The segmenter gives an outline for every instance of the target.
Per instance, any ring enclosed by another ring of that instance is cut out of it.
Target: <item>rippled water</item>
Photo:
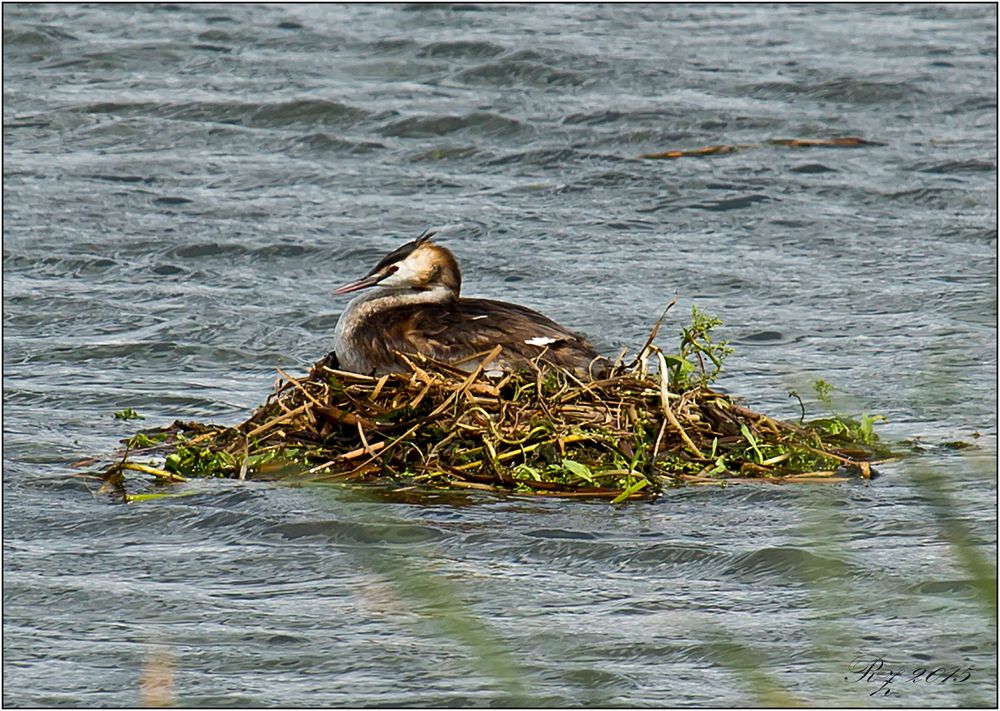
[[[758,698],[714,652],[719,639],[750,646],[755,661],[801,699],[841,705],[996,704],[996,630],[979,606],[911,473],[928,467],[944,473],[982,552],[996,554],[996,12],[993,6],[360,5],[342,6],[4,5],[4,703],[10,705],[129,705],[137,703],[142,666],[160,648],[173,660],[176,699],[184,705],[743,704]],[[412,500],[224,481],[193,484],[194,496],[125,507],[96,494],[93,483],[67,477],[69,461],[112,450],[132,428],[110,415],[131,406],[156,425],[178,418],[237,422],[264,399],[280,367],[297,373],[327,352],[342,302],[329,289],[365,271],[381,254],[428,227],[437,228],[463,264],[467,293],[523,302],[587,334],[607,353],[640,345],[666,301],[680,295],[662,341],[669,343],[692,302],[721,317],[738,350],[721,385],[776,416],[798,417],[788,393],[822,377],[838,386],[844,410],[884,413],[883,437],[923,439],[927,454],[886,466],[871,484],[677,490],[648,505],[464,497]],[[931,664],[975,668],[965,683],[897,683],[891,696],[874,698],[847,670],[857,655],[880,655],[904,668]],[[855,149],[791,149],[766,140],[856,135],[879,144]],[[639,160],[640,154],[726,143],[756,147],[701,159]],[[428,597],[409,574],[451,590]],[[954,439],[976,445],[952,454],[934,445]],[[450,627],[440,602],[468,619]]]

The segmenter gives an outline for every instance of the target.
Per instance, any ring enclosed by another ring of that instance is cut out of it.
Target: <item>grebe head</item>
[[[461,288],[461,274],[455,257],[449,250],[430,241],[434,233],[426,232],[419,237],[398,248],[386,256],[362,279],[341,286],[334,290],[333,294],[343,294],[374,286],[384,287],[396,290],[411,290],[415,291],[442,290],[450,292],[457,298]]]

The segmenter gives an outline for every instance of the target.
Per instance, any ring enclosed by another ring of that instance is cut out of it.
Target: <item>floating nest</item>
[[[283,372],[272,394],[245,422],[231,427],[178,421],[167,427],[143,430],[126,441],[119,458],[101,473],[105,489],[132,501],[171,494],[148,486],[181,482],[202,476],[304,483],[352,482],[379,483],[397,490],[471,489],[522,495],[605,498],[615,502],[653,497],[666,488],[683,485],[724,485],[736,482],[825,483],[871,478],[871,462],[881,451],[869,426],[839,417],[794,425],[753,411],[733,397],[710,388],[705,377],[678,381],[678,360],[648,343],[633,363],[616,365],[602,380],[586,381],[567,371],[547,366],[499,375],[487,369],[500,352],[498,345],[471,374],[421,356],[406,357],[407,371],[375,377],[338,370],[334,354],[315,364],[306,376],[295,378]]]

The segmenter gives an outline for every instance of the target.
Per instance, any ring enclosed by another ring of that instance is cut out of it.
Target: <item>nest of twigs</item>
[[[223,477],[301,482],[380,482],[398,489],[474,489],[530,495],[607,498],[615,501],[652,497],[668,486],[718,484],[759,480],[777,483],[836,482],[870,477],[873,448],[859,443],[843,425],[832,430],[823,423],[792,424],[757,413],[701,383],[680,392],[671,392],[663,353],[651,346],[629,367],[618,365],[602,380],[584,381],[569,372],[547,366],[500,375],[487,370],[500,351],[497,346],[472,373],[419,356],[407,357],[408,371],[375,377],[338,370],[332,354],[298,379],[283,373],[273,393],[244,423],[231,427],[176,422],[168,427],[143,431],[130,439],[120,460],[105,470],[106,485],[133,501],[143,496],[126,492],[125,472],[136,471],[151,475],[157,483],[184,481],[193,477]],[[137,458],[164,457],[144,464]]]

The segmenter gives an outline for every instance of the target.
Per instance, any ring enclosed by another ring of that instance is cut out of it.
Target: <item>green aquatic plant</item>
[[[820,403],[827,407],[831,411],[833,411],[832,394],[834,390],[834,386],[823,379],[817,379],[813,384],[816,396]]]
[[[143,432],[138,432],[126,441],[126,444],[129,449],[134,449],[153,448],[160,444],[164,443],[168,437],[168,433],[156,433],[150,434]]]
[[[715,381],[722,372],[725,359],[734,352],[728,341],[713,341],[712,331],[722,325],[722,321],[693,305],[690,324],[681,328],[679,350],[673,354],[664,354],[670,372],[669,383],[672,391],[677,392],[696,387],[706,387]]]
[[[747,441],[755,455],[758,465],[762,464],[764,460],[764,456],[758,445],[757,439],[750,431],[746,424],[741,424],[740,429],[743,436]]]
[[[845,442],[857,442],[864,445],[877,446],[878,438],[874,430],[874,424],[888,421],[885,417],[877,414],[871,415],[863,412],[856,418],[845,415],[839,412],[833,401],[834,386],[823,379],[818,379],[813,384],[818,402],[826,408],[831,414],[827,417],[814,419],[810,423],[813,428],[821,429],[831,436]],[[793,391],[789,395],[798,397],[797,393]],[[889,455],[885,450],[882,454]],[[803,404],[803,417],[805,409]]]
[[[197,477],[201,478],[223,476],[228,472],[233,471],[238,465],[235,456],[224,450],[214,450],[210,448],[180,444],[175,447],[174,451],[167,455],[164,462],[164,470],[188,477]]]
[[[120,420],[145,419],[137,412],[131,408],[127,408],[113,413],[113,418]]]

